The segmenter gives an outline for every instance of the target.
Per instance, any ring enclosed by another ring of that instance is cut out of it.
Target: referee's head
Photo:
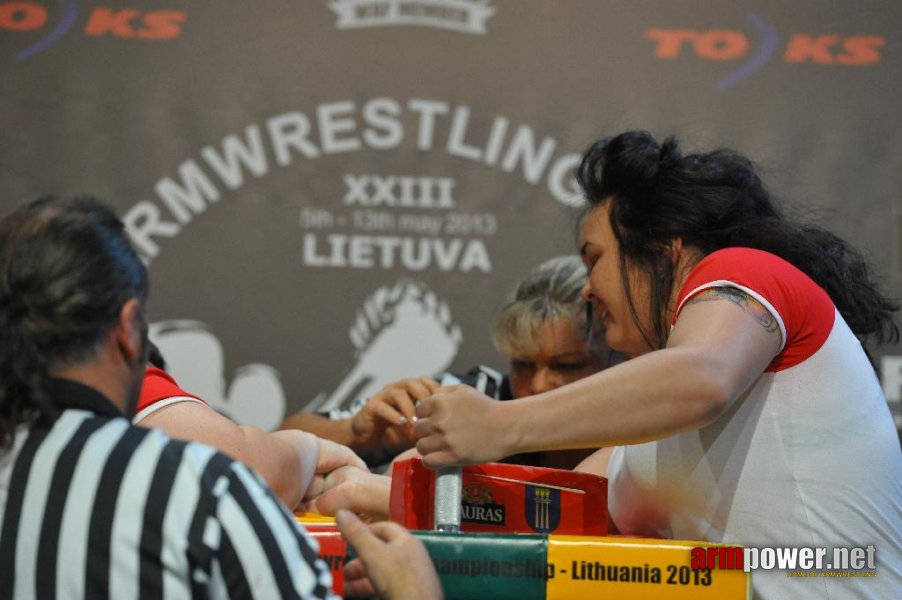
[[[56,411],[45,390],[49,377],[63,376],[95,384],[128,415],[133,412],[147,353],[145,307],[148,290],[147,271],[128,242],[124,226],[111,209],[92,198],[47,196],[29,203],[0,220],[0,356],[0,447],[8,445],[16,427],[43,414],[53,415]]]

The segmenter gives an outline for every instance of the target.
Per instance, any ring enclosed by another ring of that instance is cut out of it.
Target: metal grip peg
[[[434,525],[436,531],[459,533],[461,522],[462,478],[462,467],[445,467],[437,470],[435,484],[434,511]]]

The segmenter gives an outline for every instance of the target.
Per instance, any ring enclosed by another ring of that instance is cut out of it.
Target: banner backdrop
[[[6,212],[18,203],[49,192],[94,194],[117,207],[150,271],[152,333],[182,384],[237,420],[271,429],[291,410],[334,408],[400,377],[464,369],[480,362],[505,369],[488,336],[493,314],[515,282],[542,259],[575,251],[575,216],[581,203],[571,173],[580,153],[593,139],[634,127],[677,136],[686,150],[734,147],[760,163],[772,190],[794,211],[807,215],[854,242],[869,255],[887,292],[902,297],[902,123],[898,118],[902,69],[896,34],[902,27],[902,4],[882,1],[713,3],[709,1],[483,0],[267,0],[251,2],[61,0],[0,2],[1,209]],[[877,354],[888,399],[901,424],[902,352],[897,345]]]

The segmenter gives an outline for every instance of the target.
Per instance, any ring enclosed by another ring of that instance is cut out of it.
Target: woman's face
[[[609,214],[611,201],[605,201],[589,213],[583,225],[579,242],[580,254],[588,272],[587,282],[583,290],[583,297],[593,305],[597,318],[604,326],[607,344],[612,348],[629,355],[641,354],[651,349],[636,324],[630,310],[621,275],[620,249],[610,224]],[[636,310],[646,332],[652,332],[649,299],[650,288],[648,279],[633,268],[628,268],[628,277]]]
[[[575,320],[568,317],[559,317],[544,322],[535,333],[536,351],[529,355],[512,357],[510,377],[512,390],[515,399],[551,390],[585,377],[606,368],[610,352],[602,343],[587,344],[584,326],[580,324],[580,319]]]

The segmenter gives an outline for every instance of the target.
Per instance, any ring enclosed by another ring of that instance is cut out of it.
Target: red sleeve
[[[166,372],[160,369],[153,367],[148,367],[145,372],[137,408],[137,413],[152,405],[164,399],[178,396],[183,397],[190,397],[206,404],[204,400],[181,389],[172,377]]]
[[[747,248],[727,248],[710,253],[691,271],[678,296],[674,324],[685,302],[699,292],[715,287],[735,287],[750,294],[769,310],[778,322],[783,336],[783,347],[769,366],[767,371],[780,371],[801,363],[815,353],[825,342],[833,327],[835,316],[835,308],[827,293],[799,269],[777,256],[764,251]]]

